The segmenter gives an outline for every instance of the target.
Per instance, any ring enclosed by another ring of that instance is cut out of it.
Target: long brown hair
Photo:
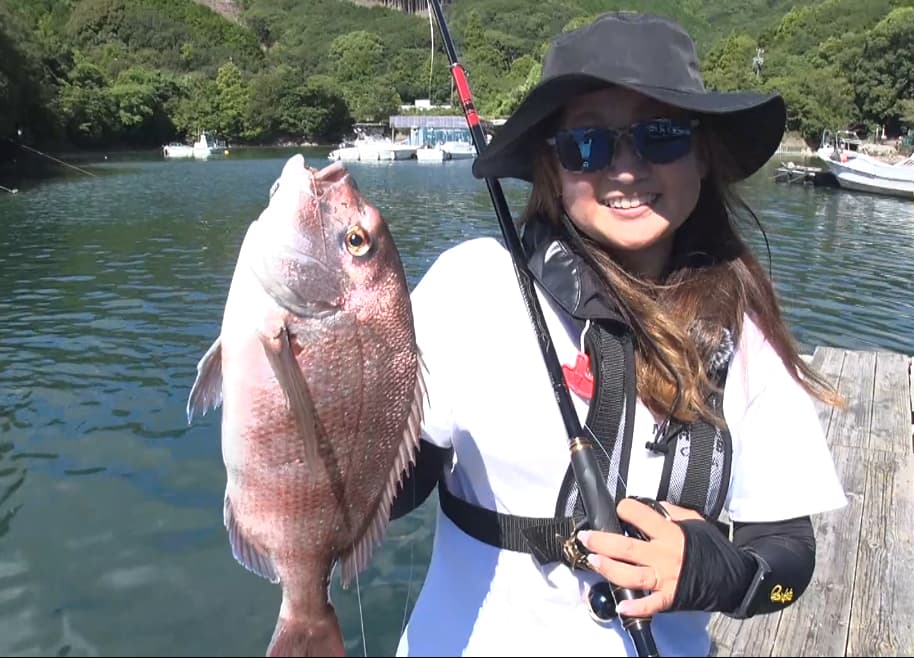
[[[545,220],[566,228],[571,246],[590,263],[607,284],[607,291],[634,330],[638,395],[652,411],[689,423],[699,417],[715,423],[723,421],[707,404],[708,394],[717,389],[707,369],[708,362],[725,336],[725,329],[739,337],[745,312],[750,315],[795,378],[808,393],[829,404],[841,405],[842,400],[828,383],[809,367],[801,356],[782,317],[776,294],[767,274],[737,231],[735,219],[751,219],[761,228],[756,216],[725,181],[737,167],[711,131],[699,130],[697,147],[703,149],[708,168],[695,209],[677,232],[667,268],[659,281],[645,281],[628,272],[599,244],[575,229],[563,211],[557,159],[543,144],[535,159],[532,192],[520,222]]]

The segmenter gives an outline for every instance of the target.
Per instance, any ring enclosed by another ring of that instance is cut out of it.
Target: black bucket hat
[[[758,170],[777,150],[785,129],[786,109],[781,95],[749,92],[716,92],[705,90],[694,42],[681,26],[667,19],[653,15],[622,11],[603,14],[590,24],[556,37],[544,59],[542,77],[475,160],[472,170],[476,178],[516,178],[532,181],[532,164],[538,138],[545,138],[544,123],[572,96],[611,85],[619,85],[696,115],[720,135],[739,171],[730,172],[730,180],[742,180]]]

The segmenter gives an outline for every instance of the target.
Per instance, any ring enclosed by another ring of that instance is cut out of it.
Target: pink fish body
[[[330,576],[338,563],[344,588],[365,565],[387,528],[391,504],[405,468],[414,460],[422,417],[423,382],[405,274],[394,241],[381,214],[361,196],[345,166],[337,162],[319,171],[307,168],[301,155],[289,159],[271,192],[270,203],[245,234],[226,302],[220,336],[201,359],[187,406],[188,420],[222,404],[222,449],[226,475],[224,520],[234,557],[249,570],[282,586],[282,602],[267,656],[345,655],[339,624],[330,599]]]

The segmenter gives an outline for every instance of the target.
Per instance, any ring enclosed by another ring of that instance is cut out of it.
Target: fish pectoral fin
[[[279,578],[271,559],[249,541],[244,535],[235,517],[230,498],[226,495],[224,501],[224,523],[229,535],[229,539],[233,556],[239,563],[252,572],[274,583],[279,583]]]
[[[303,374],[292,349],[289,331],[286,325],[282,324],[275,335],[259,334],[265,353],[285,397],[289,408],[299,427],[305,450],[305,458],[310,462],[315,462],[319,458],[317,438],[317,413]]]
[[[196,414],[204,415],[211,409],[217,408],[222,402],[222,374],[221,337],[218,337],[212,344],[197,364],[197,374],[188,399],[186,410],[188,425]]]

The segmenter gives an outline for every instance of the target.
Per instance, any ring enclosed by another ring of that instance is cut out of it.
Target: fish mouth
[[[336,161],[325,167],[318,169],[306,167],[307,172],[311,177],[311,192],[316,197],[321,197],[334,188],[343,184],[350,184],[355,188],[355,183],[351,179],[350,173],[343,162]]]

